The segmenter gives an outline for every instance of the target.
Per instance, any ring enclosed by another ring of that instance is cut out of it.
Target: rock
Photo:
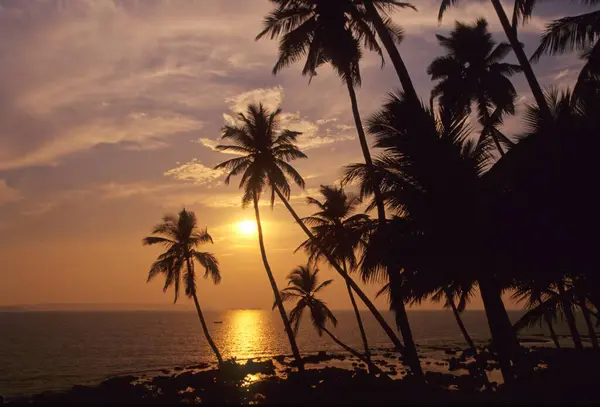
[[[170,371],[167,369],[163,369],[159,371],[164,374],[168,374]]]
[[[176,371],[181,371],[184,369],[182,368],[184,367],[178,366],[173,369]]]

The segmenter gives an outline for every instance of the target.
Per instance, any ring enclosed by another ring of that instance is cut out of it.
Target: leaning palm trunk
[[[367,339],[363,324],[362,319],[353,294],[352,289],[349,283],[345,281],[348,292],[349,297],[352,305],[360,332],[366,358],[370,361],[370,353]],[[347,270],[345,261],[342,261],[342,265],[345,273],[347,274]]]
[[[509,384],[513,382],[514,376],[511,362],[516,358],[518,343],[517,338],[503,303],[501,296],[501,291],[495,282],[487,278],[483,278],[478,281],[492,339],[493,346],[497,354],[500,367],[505,383]]]
[[[457,308],[452,298],[452,294],[447,289],[446,294],[451,306],[451,308],[457,323],[462,334],[469,347],[476,355],[477,349],[472,339],[468,333],[461,318],[460,313]]]
[[[323,253],[329,262],[345,281],[360,298],[379,323],[391,341],[399,352],[404,352],[404,347],[392,329],[387,323],[374,305],[366,295],[348,274],[338,265],[336,260],[327,252],[323,251]],[[275,187],[275,192],[284,204],[292,216],[305,233],[310,240],[316,241],[315,237],[300,218],[280,191]]]
[[[416,345],[413,338],[403,297],[400,293],[399,284],[401,277],[398,271],[395,273],[389,273],[391,307],[394,311],[397,326],[401,333],[404,341],[405,349],[405,357],[408,365],[415,376],[421,379],[425,378],[421,367]]]
[[[551,315],[549,311],[545,311],[544,314],[544,319],[548,328],[553,341],[556,348],[559,349],[561,348],[558,338],[554,329]],[[538,296],[538,302],[541,306],[543,303],[542,298]]]
[[[350,353],[354,356],[358,358],[369,366],[369,370],[373,373],[383,373],[377,366],[372,363],[370,359],[360,353],[342,342],[326,328],[323,326],[321,326],[320,329],[327,333],[334,342]]]
[[[300,371],[304,371],[304,365],[297,346],[293,332],[288,319],[280,296],[280,292],[277,286],[268,262],[264,245],[262,229],[258,204],[258,199],[255,193],[253,199],[258,232],[259,244],[263,263],[269,279],[274,295],[276,304],[281,316],[284,326],[285,331],[288,337],[297,366]]]
[[[571,334],[575,349],[582,351],[583,350],[583,346],[579,332],[577,328],[575,319],[574,315],[572,311],[571,304],[567,301],[566,294],[564,287],[562,283],[558,283],[559,294],[561,297],[561,301],[563,305],[563,309]]]
[[[583,315],[585,321],[588,329],[588,333],[592,344],[592,347],[597,350],[600,349],[597,337],[595,331],[594,326],[591,320],[591,316],[590,312],[583,300],[580,305]]]
[[[386,220],[385,209],[383,199],[379,185],[379,180],[376,178],[373,164],[359,112],[357,100],[354,88],[351,82],[347,80],[346,82],[351,102],[354,119],[369,178],[372,184],[375,202],[377,207],[379,227],[386,228]],[[406,345],[407,354],[406,356],[413,372],[417,377],[423,377],[423,374],[412,337],[410,326],[406,317],[401,314],[406,315],[403,301],[399,299],[398,309],[394,308],[396,319]],[[388,266],[387,271],[390,276],[396,272],[393,267]]]
[[[369,178],[371,180],[373,188],[375,202],[377,207],[378,215],[378,219],[381,226],[385,222],[385,209],[378,180],[375,177],[375,173],[372,160],[361,119],[356,94],[353,85],[348,79],[346,82],[347,86],[352,108],[355,124],[357,131]]]
[[[528,82],[541,114],[544,119],[549,121],[551,118],[550,110],[541,87],[535,75],[527,57],[517,37],[517,33],[510,23],[506,14],[499,0],[491,0],[502,26]]]
[[[218,361],[219,366],[223,365],[223,360],[220,353],[209,332],[196,294],[195,289],[192,293],[192,297],[194,301],[198,316],[206,339],[215,354]],[[191,262],[189,258],[187,258],[186,261],[188,269],[188,273],[192,274],[192,266]]]
[[[420,103],[415,89],[407,69],[393,40],[376,8],[371,0],[362,0],[370,17],[374,25],[378,35],[387,51],[398,76],[404,91],[410,100],[417,104]]]
[[[490,389],[490,384],[486,372],[484,363],[481,359],[479,355],[476,347],[472,339],[468,333],[465,327],[459,312],[452,298],[452,294],[450,290],[446,290],[446,295],[449,301],[450,305],[458,326],[464,338],[472,352],[478,367],[479,374],[486,388]]]

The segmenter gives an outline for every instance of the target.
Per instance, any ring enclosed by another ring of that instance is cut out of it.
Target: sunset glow
[[[257,233],[257,229],[256,222],[252,220],[244,220],[237,223],[237,230],[240,235],[247,236],[251,236],[256,234]]]

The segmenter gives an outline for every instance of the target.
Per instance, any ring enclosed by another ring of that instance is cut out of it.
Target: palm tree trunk
[[[377,366],[373,364],[371,360],[364,355],[361,354],[357,351],[342,342],[326,328],[323,326],[319,327],[326,333],[330,336],[333,341],[354,356],[358,358],[369,366],[369,370],[374,373],[384,373]]]
[[[395,313],[396,323],[402,335],[403,341],[404,339],[405,351],[404,356],[406,357],[408,365],[415,376],[420,379],[424,379],[424,374],[420,362],[416,346],[412,334],[402,294],[399,294],[401,289],[399,285],[401,277],[399,272],[389,274],[390,284],[390,291],[391,307]]]
[[[446,295],[450,304],[455,318],[461,332],[463,336],[469,347],[477,355],[477,349],[472,339],[468,333],[460,316],[460,313],[457,308],[452,298],[451,294],[446,293]]]
[[[303,371],[304,367],[303,362],[298,349],[293,332],[288,319],[279,293],[280,293],[268,262],[265,249],[258,205],[258,199],[255,193],[253,199],[258,232],[259,244],[263,263],[269,279],[274,295],[276,304],[283,322],[285,331],[288,337],[295,360],[299,371]]]
[[[479,281],[480,290],[492,339],[493,346],[498,356],[500,367],[505,383],[510,384],[514,381],[513,371],[511,361],[515,359],[518,343],[515,332],[509,319],[501,297],[501,291],[495,282],[487,278],[481,278]]]
[[[370,361],[370,353],[366,335],[363,324],[362,319],[353,294],[350,286],[346,280],[346,285],[348,293],[355,315],[360,332],[366,358]],[[347,274],[346,262],[342,260],[342,266],[345,273]]]
[[[583,300],[580,305],[588,330],[588,332],[592,345],[594,349],[598,350],[600,349],[597,337],[595,331],[594,326],[591,320],[591,316],[589,311]]]
[[[482,138],[486,136],[486,129],[492,138],[502,158],[505,154],[505,153],[499,141],[497,136],[493,130],[493,125],[485,102],[485,98],[481,89],[478,96],[479,106],[480,111],[483,113],[483,126],[484,128],[482,132],[481,137],[478,144],[482,142]]]
[[[453,300],[452,295],[447,289],[446,291],[446,295],[450,304],[455,318],[461,332],[464,338],[472,352],[478,367],[479,374],[484,384],[486,389],[490,389],[490,385],[489,380],[487,376],[484,363],[481,359],[476,347],[472,339],[468,333],[460,315],[460,313]]]
[[[574,343],[575,349],[582,351],[583,350],[583,346],[580,335],[577,328],[574,315],[572,311],[570,302],[567,300],[563,284],[560,281],[557,285],[563,306],[562,307],[571,333],[572,339]]]
[[[539,107],[542,117],[548,121],[552,120],[549,108],[543,92],[526,55],[521,45],[518,40],[516,30],[512,27],[504,10],[499,0],[491,0],[506,35],[514,51],[520,65],[530,86],[532,93]]]
[[[363,0],[363,3],[374,25],[378,35],[382,42],[392,62],[406,95],[415,103],[419,104],[420,102],[408,71],[394,42],[388,30],[386,29],[382,19],[372,1],[373,0]]]
[[[545,312],[544,313],[544,318],[556,348],[559,349],[561,348],[558,338],[555,331],[553,327],[553,323],[552,318],[549,312],[547,311]],[[540,305],[543,303],[542,299],[539,295],[538,297],[538,301]]]
[[[398,351],[402,352],[404,351],[404,347],[392,329],[382,316],[374,305],[366,295],[348,274],[339,266],[334,258],[328,252],[323,252],[329,262],[345,281],[359,297],[367,307],[381,326]],[[292,216],[305,233],[310,240],[315,241],[315,237],[300,218],[280,191],[275,187],[275,192],[284,204]]]
[[[385,214],[385,209],[379,185],[380,185],[379,180],[376,178],[373,164],[361,119],[356,94],[353,86],[351,82],[347,80],[346,82],[351,103],[353,115],[362,151],[365,161],[369,177],[372,183],[378,215],[379,224],[384,225],[386,217]]]
[[[201,323],[204,334],[209,344],[216,356],[220,367],[223,363],[223,360],[220,353],[209,332],[201,310],[199,302],[197,298],[195,290],[192,295],[196,308],[199,319]]]
[[[384,203],[379,186],[379,181],[376,177],[368,145],[360,116],[355,90],[350,81],[346,81],[348,91],[351,101],[352,109],[357,130],[369,177],[372,183],[374,195],[378,213],[379,228],[382,229],[386,227],[386,219]],[[414,375],[420,378],[424,378],[423,373],[413,339],[403,300],[401,298],[395,301],[399,305],[394,309],[396,316],[396,320],[403,337],[407,354],[405,355],[408,361]],[[386,267],[390,282],[394,273],[400,273],[393,266],[388,264]],[[391,295],[391,299],[395,295]]]
[[[200,322],[206,339],[216,356],[220,367],[223,363],[223,361],[220,353],[210,334],[205,321],[196,293],[194,288],[192,295]],[[186,264],[188,269],[188,273],[191,275],[193,272],[192,264],[189,257],[186,257]]]

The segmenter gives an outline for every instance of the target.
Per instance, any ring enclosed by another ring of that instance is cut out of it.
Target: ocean
[[[0,312],[0,396],[25,395],[44,391],[65,389],[75,384],[92,384],[116,375],[146,373],[179,366],[186,366],[216,359],[203,336],[197,314],[192,311],[154,311],[28,312]],[[220,312],[204,312],[210,331],[224,358],[246,359],[291,353],[281,322],[276,311],[258,310],[231,310]],[[464,347],[464,341],[450,311],[411,311],[409,315],[414,337],[423,354],[430,348],[455,346]],[[306,313],[297,338],[298,345],[302,353],[314,353],[321,350],[334,352],[342,350],[326,336],[319,337]],[[334,311],[339,323],[332,332],[347,344],[361,350],[362,344],[353,311]],[[464,322],[473,339],[479,342],[488,340],[489,334],[485,314],[481,311],[467,311],[462,314]],[[386,335],[370,313],[362,312],[370,348],[385,348],[391,345]],[[544,328],[528,330],[527,335],[539,336],[547,333]],[[557,333],[563,335],[568,333],[565,325],[561,323],[556,326]],[[394,326],[392,312],[382,312],[390,325]],[[511,319],[516,321],[522,312],[510,312]]]

